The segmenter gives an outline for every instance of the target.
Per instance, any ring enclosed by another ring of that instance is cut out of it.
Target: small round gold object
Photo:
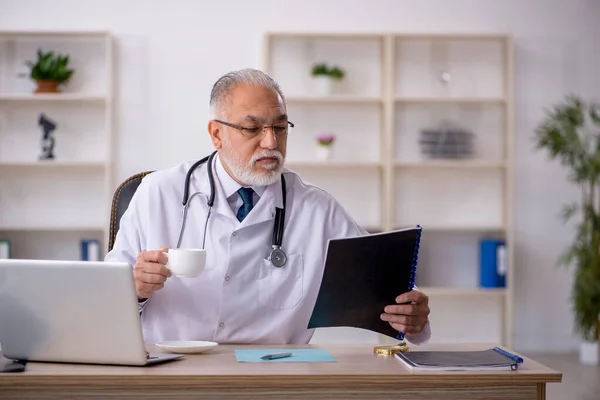
[[[375,346],[373,352],[377,355],[385,355],[387,356],[392,355],[399,352],[407,352],[410,350],[409,349],[405,342],[401,342],[397,344],[389,346]]]

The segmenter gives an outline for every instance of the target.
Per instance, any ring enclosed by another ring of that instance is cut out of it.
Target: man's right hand
[[[167,256],[162,252],[167,252],[168,248],[162,248],[158,250],[142,252],[138,256],[136,264],[134,266],[134,277],[138,301],[142,301],[149,298],[154,292],[163,288],[165,280],[173,274],[165,265],[168,260]]]

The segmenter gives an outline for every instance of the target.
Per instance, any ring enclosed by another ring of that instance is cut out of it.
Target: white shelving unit
[[[80,259],[80,240],[97,238],[101,244],[100,258],[104,258],[108,234],[110,209],[113,187],[112,177],[113,109],[113,59],[112,38],[108,32],[0,31],[0,238],[7,238],[11,244],[11,258]],[[70,55],[69,67],[75,70],[70,82],[55,94],[34,94],[35,82],[18,75],[30,72],[24,61],[36,61],[38,49]],[[53,134],[56,141],[53,160],[39,160],[43,129],[37,124],[41,112],[58,125]]]
[[[442,35],[311,33],[269,33],[265,36],[263,69],[279,82],[286,96],[289,117],[297,125],[288,140],[287,165],[309,181],[329,191],[363,225],[370,230],[385,231],[416,224],[424,227],[416,284],[430,296],[433,342],[491,341],[511,346],[514,266],[513,213],[513,53],[511,37],[499,35]],[[434,129],[445,119],[474,134],[474,155],[464,159],[430,159],[421,152],[419,140],[422,129]],[[488,289],[479,286],[479,245],[482,238],[497,238],[507,241],[507,275],[505,287]],[[311,73],[312,65],[323,62],[341,67],[346,75],[331,95],[320,95]],[[333,131],[337,136],[331,161],[321,161],[316,158],[316,135]],[[443,82],[440,78],[444,72],[451,80]]]

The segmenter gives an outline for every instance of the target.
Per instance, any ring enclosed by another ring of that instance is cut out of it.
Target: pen
[[[290,352],[281,352],[283,353],[278,353],[268,354],[264,356],[261,357],[261,359],[266,360],[270,360],[275,359],[284,358],[292,356],[292,353]]]
[[[494,347],[494,349],[493,350],[505,356],[518,363],[522,363],[524,362],[523,358],[520,357],[516,355],[506,351],[498,347]]]

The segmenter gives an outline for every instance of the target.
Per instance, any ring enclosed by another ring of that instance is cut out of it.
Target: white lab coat
[[[262,195],[246,218],[240,224],[228,201],[225,190],[238,197],[235,191],[239,186],[224,170],[219,159],[215,156],[215,201],[208,224],[205,247],[207,251],[206,270],[195,279],[170,277],[161,290],[156,291],[144,305],[141,317],[145,342],[152,343],[167,340],[206,340],[221,343],[265,343],[270,344],[309,343],[314,330],[306,328],[315,304],[323,271],[327,242],[331,238],[361,235],[366,233],[327,192],[303,181],[295,172],[284,170],[287,189],[286,218],[282,247],[289,258],[284,268],[275,268],[267,259],[271,246],[275,208],[282,205],[280,181],[262,189]],[[176,247],[182,220],[182,200],[185,175],[193,162],[185,162],[173,168],[154,172],[143,179],[122,219],[113,249],[106,257],[106,261],[124,261],[135,265],[137,255],[142,251]],[[206,162],[193,173],[190,185],[190,201],[181,248],[200,248],[208,209],[207,201],[210,190]],[[430,336],[429,323],[420,335],[407,335],[407,341],[417,344],[427,341]],[[384,310],[373,310],[377,315]]]

